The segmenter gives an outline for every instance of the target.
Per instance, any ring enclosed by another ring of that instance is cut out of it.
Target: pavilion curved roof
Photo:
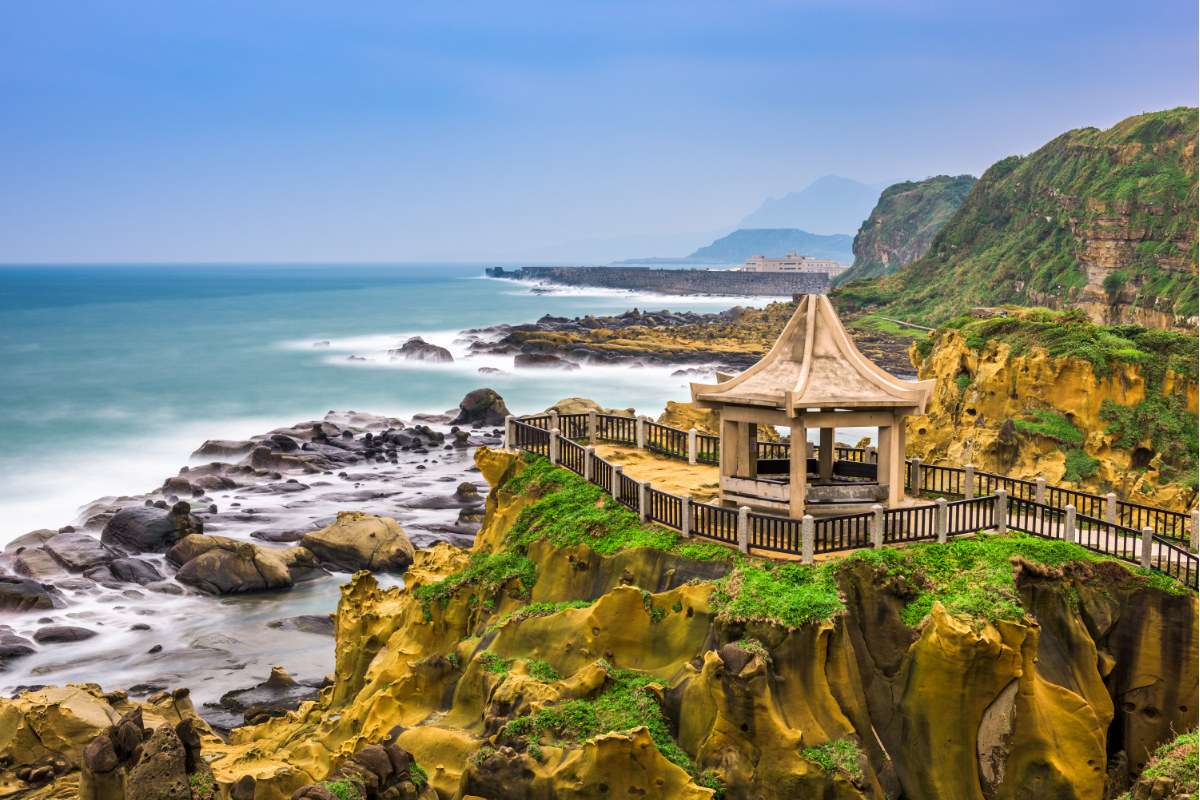
[[[714,385],[691,383],[692,400],[698,407],[713,408],[728,405],[781,408],[793,415],[807,408],[886,409],[912,409],[906,413],[922,414],[935,386],[936,380],[906,381],[890,375],[860,353],[841,324],[828,298],[823,295],[806,295],[771,350],[756,364],[730,380]]]

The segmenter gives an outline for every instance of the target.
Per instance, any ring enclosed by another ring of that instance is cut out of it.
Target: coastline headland
[[[698,293],[761,296],[782,296],[807,293],[824,293],[829,287],[827,273],[751,273],[729,270],[691,269],[660,269],[636,267],[523,267],[515,270],[493,267],[485,270],[490,277],[532,281],[542,281],[571,286],[590,286],[630,290],[646,290],[672,294],[693,294]]]

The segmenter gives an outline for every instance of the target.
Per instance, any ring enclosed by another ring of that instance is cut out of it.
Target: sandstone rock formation
[[[306,534],[301,541],[302,545],[313,553],[318,561],[334,569],[352,572],[364,569],[383,572],[400,572],[413,562],[414,548],[407,536],[394,519],[372,516],[356,511],[343,511],[338,514],[337,521],[323,529]]]

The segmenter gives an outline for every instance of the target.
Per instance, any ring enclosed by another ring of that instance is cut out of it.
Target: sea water
[[[658,415],[668,400],[689,400],[687,378],[671,376],[672,368],[588,367],[578,371],[513,370],[511,358],[470,357],[459,332],[469,328],[532,322],[547,314],[569,317],[621,313],[629,309],[715,312],[739,303],[760,306],[771,299],[639,294],[599,289],[534,293],[530,284],[484,277],[484,264],[282,264],[274,265],[69,265],[0,267],[0,395],[5,429],[0,441],[0,545],[34,528],[56,529],[72,521],[79,506],[100,497],[149,491],[188,462],[188,455],[206,439],[235,439],[347,409],[401,417],[453,408],[467,392],[485,385],[499,391],[514,414],[538,411],[566,396],[585,396],[604,405]],[[387,352],[412,336],[449,348],[456,358],[452,364],[432,364],[388,359]],[[508,374],[479,374],[480,366],[502,369]]]

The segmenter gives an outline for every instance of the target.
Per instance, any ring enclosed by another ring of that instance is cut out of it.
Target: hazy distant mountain
[[[790,193],[779,199],[769,198],[755,211],[738,224],[738,229],[773,229],[796,228],[819,234],[845,234],[853,236],[874,208],[882,190],[887,184],[873,186],[831,175],[820,178],[801,191]]]
[[[843,264],[850,264],[853,260],[852,244],[853,238],[849,234],[819,235],[796,229],[752,229],[748,230],[738,230],[692,253],[686,258],[685,262],[740,264],[752,256],[781,257],[791,252],[823,259],[833,259]]]

